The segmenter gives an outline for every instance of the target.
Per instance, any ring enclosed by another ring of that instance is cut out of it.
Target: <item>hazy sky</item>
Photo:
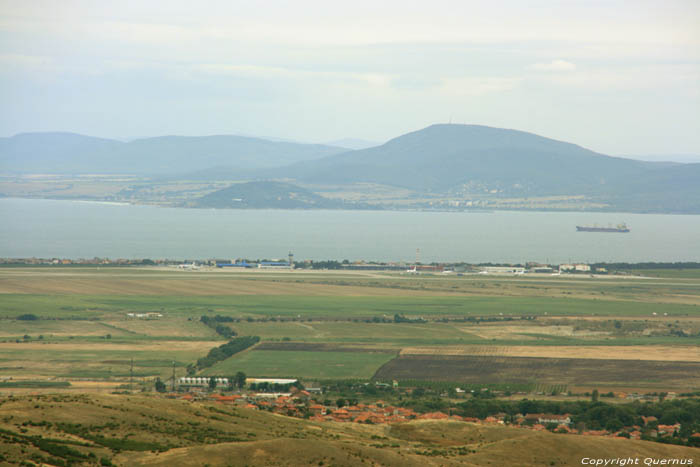
[[[381,141],[438,122],[465,122],[520,129],[572,142],[609,154],[700,153],[700,0],[630,0],[396,1],[140,1],[0,0],[0,135],[9,136],[19,132],[59,130],[108,137],[132,137],[171,134],[254,134],[317,142],[352,137]]]

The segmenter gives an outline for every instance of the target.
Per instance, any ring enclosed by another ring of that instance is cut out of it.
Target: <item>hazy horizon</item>
[[[0,116],[0,136],[32,131],[65,131],[118,139],[167,134],[243,134],[318,143],[348,138],[381,141],[436,123],[470,123],[521,130],[580,145],[603,154],[700,154],[700,33],[697,27],[700,5],[694,1],[594,2],[572,0],[563,3],[502,1],[485,5],[480,2],[359,2],[347,7],[318,1],[269,3],[264,10],[251,3],[210,1],[193,8],[189,3],[163,2],[106,4],[82,1],[34,2],[3,1],[0,12],[0,95],[6,107]]]

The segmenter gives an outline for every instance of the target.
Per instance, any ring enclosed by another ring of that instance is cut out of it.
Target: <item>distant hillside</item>
[[[128,142],[98,138],[69,133],[26,133],[7,138],[0,138],[0,171],[7,173],[124,173],[142,175],[176,174],[219,166],[242,169],[270,168],[318,158],[346,151],[346,149],[321,145],[271,141],[257,138],[227,135],[198,137],[168,136],[140,139]]]
[[[342,203],[325,198],[298,186],[287,183],[260,181],[234,184],[229,187],[211,193],[189,203],[187,206],[207,208],[275,208],[284,209],[337,208],[341,207]]]
[[[338,184],[369,182],[408,188],[421,192],[480,193],[489,192],[509,196],[585,195],[602,200],[613,199],[626,209],[645,210],[644,202],[653,201],[653,210],[677,212],[700,212],[700,164],[658,164],[602,155],[576,145],[546,138],[526,132],[473,125],[439,124],[398,137],[380,146],[331,156],[318,160],[299,163],[284,170],[284,175],[309,183]]]
[[[385,194],[401,188],[404,196],[411,196],[407,203],[396,202],[393,206],[410,206],[414,200],[427,197],[469,201],[475,199],[485,207],[495,198],[520,200],[519,206],[537,208],[530,198],[559,197],[580,199],[582,208],[635,212],[700,213],[700,163],[681,163],[642,161],[600,154],[576,145],[521,131],[474,125],[438,124],[394,138],[382,145],[358,150],[348,150],[340,147],[283,142],[236,136],[183,137],[168,136],[124,142],[65,133],[35,133],[0,139],[0,173],[109,174],[131,174],[150,177],[152,183],[172,183],[184,180],[200,182],[222,181],[289,180],[319,187],[319,191],[342,191],[349,185],[371,184],[381,186]],[[290,198],[292,191],[278,193],[279,186],[259,185],[272,191],[268,199],[257,191],[249,207],[360,207],[327,200],[307,191],[301,198]],[[229,200],[242,197],[234,193],[221,193],[230,199],[203,198],[197,202],[233,205]],[[430,209],[433,204],[426,201],[413,207]],[[47,196],[45,191],[37,191],[31,196]],[[17,193],[17,186],[11,186],[6,193]],[[575,204],[556,209],[578,209]],[[292,193],[303,193],[296,186]]]
[[[336,140],[325,143],[327,145],[336,147],[340,147],[352,150],[365,149],[381,145],[381,143],[355,138],[343,138],[345,139]]]
[[[700,163],[700,154],[640,154],[630,155],[627,154],[618,156],[621,157],[638,160],[654,162],[662,162],[685,163]]]
[[[559,193],[606,185],[622,170],[643,173],[643,166],[637,161],[605,156],[574,145],[519,131],[472,125],[441,124],[403,135],[377,147],[327,157],[321,160],[297,164],[292,175],[309,182],[373,182],[430,191],[446,191],[474,181],[498,185],[510,191]]]

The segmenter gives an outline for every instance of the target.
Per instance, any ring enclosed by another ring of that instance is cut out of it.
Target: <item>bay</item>
[[[620,213],[496,211],[492,212],[337,211],[331,210],[208,210],[61,200],[22,199],[0,198],[0,257],[84,258],[101,257],[111,258],[228,259],[243,257],[254,259],[285,258],[291,250],[297,260],[346,260],[415,261],[418,248],[421,262],[496,262],[519,263],[534,261],[551,263],[590,262],[700,261],[700,216]],[[576,232],[576,225],[614,225],[626,221],[631,233],[594,233]]]

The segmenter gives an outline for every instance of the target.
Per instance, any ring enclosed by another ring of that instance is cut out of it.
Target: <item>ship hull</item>
[[[618,233],[627,233],[631,231],[627,228],[622,229],[618,228],[613,228],[591,227],[577,226],[576,229],[581,232],[595,232]]]

